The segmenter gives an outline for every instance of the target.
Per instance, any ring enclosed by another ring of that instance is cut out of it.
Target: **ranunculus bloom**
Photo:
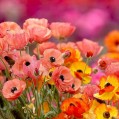
[[[5,98],[10,101],[17,99],[22,93],[25,89],[26,85],[27,84],[23,81],[18,79],[14,79],[10,80],[5,83],[4,83],[2,91],[2,93],[4,97]]]
[[[75,31],[75,27],[70,24],[71,23],[57,22],[53,22],[53,24],[52,22],[50,26],[52,33],[52,34],[55,38],[59,39],[63,39],[69,37],[71,35],[73,35],[71,34]]]
[[[25,47],[29,41],[28,42],[29,37],[27,33],[23,30],[20,30],[16,31],[8,31],[6,34],[5,39],[11,49],[21,49]]]
[[[34,49],[34,53],[38,55],[38,51],[40,54],[41,55],[42,55],[46,49],[49,49],[54,48],[55,49],[56,48],[56,44],[52,42],[44,42],[40,44],[37,46],[38,47]]]
[[[15,63],[11,69],[12,73],[17,76],[23,78],[28,78],[26,77],[35,78],[39,75],[39,68],[40,64],[39,60],[37,60],[35,56],[25,55],[26,56],[18,57],[20,58],[16,60]]]
[[[106,68],[105,71],[106,75],[112,75],[110,74],[115,75],[119,77],[119,62],[114,62],[110,63]]]
[[[0,55],[4,52],[8,50],[8,45],[3,38],[0,38]]]
[[[64,62],[64,58],[63,60],[62,54],[59,50],[55,49],[46,49],[43,54],[43,58],[40,60],[45,60],[42,62],[48,63],[43,65],[45,66],[46,64],[47,66],[46,67],[51,65],[50,69],[51,68],[57,66],[59,66],[63,64]],[[48,64],[49,64],[50,65],[48,65]]]
[[[27,29],[27,33],[28,32],[30,36],[30,41],[29,39],[30,42],[35,41],[39,43],[41,43],[47,41],[51,36],[51,30],[43,26],[35,25],[37,24],[31,24],[33,25],[29,25]]]
[[[13,30],[17,31],[15,30],[21,30],[20,26],[14,22],[4,22],[0,23],[0,38],[4,37],[6,35],[7,31]]]
[[[96,115],[96,119],[117,119],[118,113],[118,109],[116,107],[104,104],[101,104],[97,106],[94,112]]]
[[[77,118],[82,118],[83,116],[83,112],[84,114],[87,110],[88,112],[88,106],[83,100],[76,98],[69,98],[67,99],[66,99],[62,102],[61,107],[62,112],[68,115],[69,116]]]
[[[26,20],[25,21],[23,24],[23,29],[27,29],[30,25],[35,24],[41,26],[48,27],[48,20],[44,18],[39,19],[35,18],[30,18]]]
[[[90,99],[94,99],[93,94],[97,93],[99,90],[98,86],[90,84],[89,84],[85,86],[84,85],[82,92],[83,90],[84,94],[86,94]]]
[[[95,94],[94,93],[94,97],[95,97],[102,100],[114,100],[114,101],[119,99],[119,81],[118,77],[117,77],[113,75],[108,75],[110,76],[103,77],[101,78],[99,88],[99,92]]]
[[[95,56],[99,54],[103,48],[103,47],[98,45],[98,43],[92,41],[87,39],[83,39],[83,41],[79,41],[77,42],[77,46],[81,52],[85,57],[91,57]]]
[[[74,79],[72,75],[71,76],[70,71],[67,67],[63,66],[59,66],[61,67],[58,67],[54,70],[52,74],[52,78],[55,84],[59,91],[64,92],[69,92],[75,87],[74,83]]]
[[[78,62],[75,62],[71,64],[70,68],[72,75],[80,80],[85,84],[89,83],[91,79],[90,73],[91,74],[91,68],[85,62],[79,61]],[[85,67],[87,67],[85,68]],[[87,65],[87,66],[86,66]]]
[[[108,51],[115,52],[119,52],[119,31],[117,30],[113,30],[115,31],[111,31],[106,37],[105,40],[105,44],[108,50]]]

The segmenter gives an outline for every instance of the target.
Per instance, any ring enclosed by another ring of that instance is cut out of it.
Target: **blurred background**
[[[83,38],[89,38],[93,40],[103,40],[104,37],[109,31],[119,29],[119,0],[0,0],[0,22],[9,21],[14,21],[18,23],[18,24],[22,26],[23,22],[28,18],[46,18],[49,20],[49,24],[50,23],[54,21],[61,21],[70,22],[77,27],[76,31],[73,36],[73,40],[79,40]]]

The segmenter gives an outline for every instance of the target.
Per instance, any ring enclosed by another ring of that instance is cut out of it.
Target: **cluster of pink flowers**
[[[1,94],[0,92],[0,98],[3,102],[8,109],[12,119],[15,113],[17,117],[21,114],[24,118],[37,119],[77,119],[88,119],[86,115],[92,115],[90,119],[104,119],[98,117],[98,105],[94,101],[98,100],[98,102],[114,98],[113,100],[117,100],[118,96],[113,97],[113,95],[118,95],[118,90],[119,86],[111,81],[113,78],[117,82],[116,75],[118,78],[118,71],[119,73],[118,64],[119,66],[118,60],[109,58],[105,56],[101,57],[93,67],[89,66],[90,60],[97,56],[104,48],[97,43],[87,39],[83,39],[82,41],[63,43],[66,39],[72,35],[76,28],[69,23],[62,22],[58,22],[48,23],[48,20],[43,18],[41,19],[30,18],[25,21],[22,28],[17,24],[13,22],[6,22],[0,23],[0,85]],[[119,114],[111,115],[111,111],[107,116],[105,110],[102,116],[105,118],[110,117],[115,117]],[[53,37],[60,42],[57,44],[48,40]],[[93,111],[96,113],[94,115],[90,112]],[[108,81],[105,84],[106,76]],[[13,105],[15,109],[10,109]],[[83,61],[83,58],[86,59],[86,62]],[[107,93],[111,94],[111,98]],[[17,110],[17,114],[13,111]],[[6,115],[3,114],[1,117]]]

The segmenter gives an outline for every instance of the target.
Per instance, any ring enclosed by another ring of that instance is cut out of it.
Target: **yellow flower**
[[[99,87],[100,87],[99,93],[95,94],[94,93],[94,97],[95,97],[102,100],[114,100],[118,98],[119,100],[118,96],[119,90],[119,82],[117,77],[112,75],[109,76],[105,77],[103,77],[101,78]]]
[[[77,62],[75,62],[71,64],[70,69],[73,76],[81,80],[84,84],[88,84],[90,82],[91,78],[90,73],[91,75],[91,69],[85,62],[79,61]]]
[[[96,119],[114,119],[112,118],[116,119],[118,114],[118,112],[117,108],[109,105],[101,104],[98,106],[97,107],[94,112],[95,112],[96,116]]]

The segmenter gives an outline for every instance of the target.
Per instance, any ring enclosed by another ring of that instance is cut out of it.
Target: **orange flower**
[[[106,36],[105,40],[105,44],[109,52],[110,51],[115,52],[119,52],[119,31],[115,30],[113,31],[112,31]]]
[[[61,108],[62,112],[66,113],[68,116],[73,116],[77,118],[82,118],[83,117],[83,113],[87,111],[88,110],[88,106],[82,99],[74,98],[69,98],[65,100],[64,100],[62,104],[61,103]]]

